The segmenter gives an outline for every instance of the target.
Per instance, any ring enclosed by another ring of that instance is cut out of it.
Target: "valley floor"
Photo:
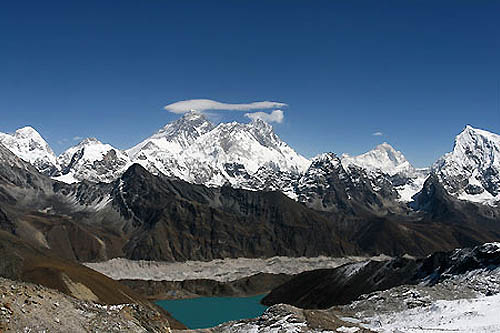
[[[233,281],[261,273],[294,275],[306,271],[327,268],[334,268],[347,263],[364,261],[368,259],[382,261],[390,258],[382,255],[370,258],[364,257],[328,257],[322,256],[309,258],[305,257],[274,257],[265,259],[253,258],[220,259],[207,262],[199,261],[173,262],[134,261],[121,258],[113,259],[105,262],[93,263],[85,263],[86,266],[116,280],[126,280],[179,281],[202,279],[207,279],[222,282]]]

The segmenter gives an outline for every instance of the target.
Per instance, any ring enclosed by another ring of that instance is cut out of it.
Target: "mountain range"
[[[367,153],[352,157],[325,153],[308,160],[295,152],[274,134],[271,126],[264,122],[211,124],[200,113],[189,113],[129,150],[121,151],[95,139],[86,139],[57,157],[34,129],[24,128],[13,134],[3,134],[0,146],[0,228],[33,246],[56,252],[64,258],[79,261],[102,261],[117,257],[165,261],[206,260],[231,257],[312,256],[323,255],[336,256],[386,253],[390,255],[404,254],[423,255],[436,251],[475,245],[500,239],[500,210],[498,206],[499,135],[467,127],[456,139],[455,148],[429,169],[415,169],[401,154],[386,143]]]
[[[234,122],[215,125],[205,118],[203,114],[193,111],[168,124],[148,138],[131,148],[123,151],[93,138],[88,138],[57,156],[37,131],[30,127],[21,128],[12,134],[0,133],[0,142],[18,157],[30,163],[42,174],[67,183],[86,181],[112,183],[136,162],[155,175],[161,174],[191,183],[214,187],[229,186],[256,191],[280,191],[289,197],[320,210],[331,210],[327,196],[333,186],[327,176],[333,172],[339,177],[337,191],[342,191],[349,199],[349,191],[359,191],[361,187],[366,187],[385,201],[392,201],[397,206],[415,205],[417,195],[423,190],[425,181],[433,177],[441,184],[447,193],[461,200],[496,205],[500,199],[500,135],[467,126],[456,138],[453,151],[445,155],[429,168],[419,169],[412,166],[403,154],[387,143],[380,144],[372,150],[357,156],[343,155],[339,157],[332,153],[321,154],[309,160],[296,152],[276,135],[270,125],[258,119],[246,124]]]

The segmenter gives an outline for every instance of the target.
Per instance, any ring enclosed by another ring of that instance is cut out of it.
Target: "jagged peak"
[[[170,124],[184,122],[182,123],[189,122],[207,122],[211,123],[205,115],[201,112],[195,110],[191,110],[191,111],[185,113],[178,119],[166,125],[167,126]]]
[[[500,199],[500,180],[498,176],[500,169],[500,135],[468,125],[456,136],[454,146],[452,151],[442,156],[432,167],[432,172],[437,175],[437,179],[443,184],[447,192],[463,200],[495,205]]]
[[[68,164],[73,155],[78,152],[83,157],[84,155],[87,159],[92,160],[98,159],[109,151],[114,150],[117,152],[121,152],[120,150],[114,147],[109,144],[103,143],[98,139],[93,137],[89,137],[84,139],[76,145],[69,148],[60,155],[58,157],[59,163],[62,165]]]
[[[130,179],[131,177],[145,175],[152,176],[143,166],[138,163],[134,163],[128,167],[126,171],[122,174],[121,178],[122,180],[126,179]]]
[[[332,165],[333,167],[337,167],[341,164],[341,160],[335,153],[331,152],[325,152],[327,153],[322,153],[317,155],[311,159],[311,163],[309,168],[317,168],[326,164]]]
[[[194,136],[198,136],[203,134],[209,131],[214,128],[213,123],[209,121],[203,113],[193,110],[192,110],[182,115],[182,117],[172,122],[168,123],[149,139],[154,138],[165,138],[168,140],[170,140],[183,135]]]
[[[21,128],[17,130],[16,129],[16,133],[24,135],[36,135],[41,137],[41,136],[38,131],[33,128],[34,127],[28,126],[26,126]]]
[[[203,119],[201,120],[206,120],[208,121],[204,114],[201,112],[192,109],[188,112],[184,113],[180,119],[189,121]]]
[[[78,145],[79,146],[95,145],[96,144],[102,145],[103,143],[96,138],[92,137],[90,137],[82,140]]]
[[[48,144],[38,132],[32,126],[26,126],[17,130],[13,133],[9,134],[0,133],[0,140],[4,145],[8,149],[18,157],[25,161],[29,162],[41,172],[45,174],[50,174],[57,166],[56,156]]]
[[[46,141],[37,130],[30,126],[26,126],[16,130],[15,132],[11,134],[7,134],[9,137],[9,135],[14,138],[21,139],[30,139],[38,142],[42,144],[45,148],[51,152],[52,152]]]
[[[312,158],[312,161],[326,161],[337,160],[338,158],[338,157],[335,153],[331,152],[324,152],[326,153],[321,153]]]
[[[267,122],[266,121],[259,118],[252,118],[249,124],[255,127],[262,128],[271,129],[273,128],[271,124]]]
[[[375,147],[374,150],[380,150],[389,152],[393,153],[397,153],[397,151],[393,146],[386,142],[383,142]]]
[[[456,136],[452,153],[445,154],[436,164],[437,168],[442,164],[443,160],[451,159],[460,164],[467,163],[466,160],[473,159],[475,164],[476,164],[482,161],[488,164],[496,163],[500,163],[497,159],[500,159],[500,135],[481,129],[475,128],[467,124],[464,129]]]
[[[393,146],[386,142],[378,145],[373,149],[365,153],[355,156],[351,156],[347,154],[342,154],[342,162],[347,167],[352,164],[370,171],[381,171],[392,175],[405,170],[414,169],[411,165],[400,151],[396,150]]]
[[[214,128],[214,132],[218,135],[225,133],[232,133],[240,131],[248,133],[264,145],[269,144],[268,140],[281,142],[281,141],[274,132],[272,126],[261,120],[252,120],[251,122],[247,123],[238,122],[236,121],[220,123]]]
[[[500,140],[500,135],[486,130],[475,128],[467,124],[464,129],[456,136],[455,141],[455,146],[465,143],[470,143],[471,140],[476,141],[482,138],[484,140],[499,142]]]

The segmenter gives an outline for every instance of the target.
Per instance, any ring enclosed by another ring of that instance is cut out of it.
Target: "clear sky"
[[[417,166],[426,166],[452,148],[454,136],[467,124],[500,134],[500,1],[377,0],[313,1],[183,1],[147,0],[24,1],[3,1],[0,10],[0,131],[9,132],[26,125],[34,126],[58,153],[74,143],[74,137],[96,137],[119,148],[129,148],[180,115],[162,110],[165,105],[182,100],[204,98],[229,103],[246,103],[258,101],[274,101],[286,103],[283,122],[274,126],[278,134],[300,153],[308,157],[324,151],[359,154],[386,140],[400,150]],[[215,118],[220,121],[248,121],[240,111],[218,111]]]

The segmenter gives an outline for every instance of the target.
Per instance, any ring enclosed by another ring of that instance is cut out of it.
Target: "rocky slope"
[[[471,249],[459,249],[439,260],[434,260],[434,264],[427,267],[435,270],[437,274],[429,274],[429,269],[423,269],[428,278],[418,277],[423,281],[419,284],[405,285],[387,290],[364,295],[357,300],[345,306],[333,308],[339,311],[350,313],[351,320],[357,322],[360,326],[373,329],[378,332],[392,332],[396,330],[408,332],[431,332],[442,331],[467,332],[497,332],[500,328],[500,323],[498,319],[497,310],[500,303],[500,244],[492,243]],[[441,263],[438,269],[436,263]]]
[[[493,273],[490,278],[490,271],[500,271],[500,243],[487,243],[477,247],[460,249],[450,252],[438,252],[423,259],[417,259],[401,257],[385,262],[366,261],[361,263],[347,264],[338,268],[311,271],[302,273],[274,290],[262,300],[265,305],[285,303],[304,308],[320,308],[325,309],[335,305],[347,304],[362,295],[381,290],[385,290],[402,285],[411,285],[424,284],[430,286],[440,283],[453,283],[469,281],[468,285],[477,290],[484,285],[486,289],[482,292],[489,294],[500,292],[500,275]],[[478,280],[473,280],[476,275],[486,280],[497,281],[497,283],[491,285],[478,283]]]
[[[0,301],[0,332],[7,332],[88,332],[153,332],[164,333],[171,332],[169,323],[161,313],[150,308],[137,304],[102,305],[89,301],[80,300],[63,294],[55,290],[30,283],[26,283],[0,278],[0,293],[2,297]]]
[[[62,258],[59,251],[55,249],[40,248],[29,243],[10,233],[0,230],[0,255],[3,259],[0,263],[0,276],[11,280],[29,282],[53,289],[80,300],[110,305],[125,304],[136,304],[153,311],[160,312],[163,318],[171,323],[172,327],[180,328],[185,327],[173,318],[170,314],[150,302],[124,285],[84,266],[72,260]]]

